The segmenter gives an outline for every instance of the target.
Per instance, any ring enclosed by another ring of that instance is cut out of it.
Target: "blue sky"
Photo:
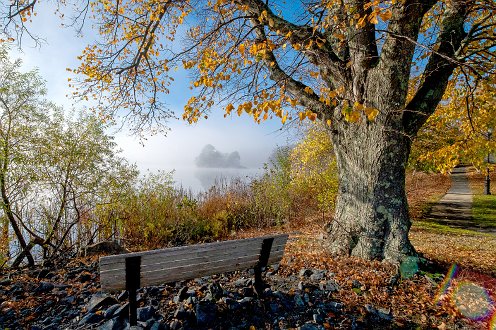
[[[261,167],[276,146],[294,142],[287,131],[281,131],[280,121],[274,120],[257,125],[248,117],[234,117],[224,118],[222,110],[214,108],[208,119],[191,126],[182,120],[170,121],[168,125],[171,129],[167,136],[149,136],[142,146],[138,138],[129,135],[125,128],[116,134],[116,141],[123,150],[123,155],[138,166],[142,170],[168,170],[193,167],[195,158],[206,144],[212,144],[221,152],[239,151],[242,165],[251,168]],[[73,102],[65,96],[71,92],[67,80],[70,73],[65,70],[69,67],[74,68],[78,65],[77,57],[93,36],[90,26],[86,26],[84,37],[77,37],[74,29],[61,27],[61,21],[45,3],[41,3],[38,9],[38,14],[34,19],[30,28],[46,41],[38,47],[34,47],[33,41],[25,37],[22,47],[22,53],[12,49],[12,57],[23,59],[23,71],[38,68],[40,75],[46,80],[48,92],[47,98],[55,103],[68,109],[72,107]],[[173,88],[174,94],[165,100],[175,112],[179,118],[182,113],[182,108],[188,97],[188,82],[184,74],[182,78],[177,79]],[[76,108],[84,106],[84,104],[75,104]]]

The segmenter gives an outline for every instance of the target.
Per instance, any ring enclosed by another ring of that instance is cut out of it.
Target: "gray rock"
[[[104,254],[115,254],[128,253],[129,251],[124,248],[116,241],[104,241],[92,245],[86,246],[84,249],[84,255],[87,256],[103,253]]]
[[[39,286],[33,291],[36,293],[43,293],[52,291],[54,288],[55,287],[54,284],[47,282],[40,282]]]
[[[100,315],[95,313],[89,312],[79,321],[78,326],[82,326],[90,324],[94,324],[100,322],[103,318],[104,317]]]
[[[214,298],[210,292],[208,292],[204,295],[206,296],[201,300],[204,301],[213,301],[214,299]]]
[[[223,302],[227,305],[228,309],[233,311],[237,310],[241,308],[241,304],[239,303],[235,300],[231,298],[227,297],[222,297],[222,302]]]
[[[298,290],[303,291],[305,288],[305,286],[303,282],[301,281],[299,281],[298,284]]]
[[[185,301],[185,303],[189,305],[190,304],[196,304],[198,301],[199,300],[195,297],[188,297]]]
[[[162,323],[155,321],[150,324],[149,330],[167,330],[168,328],[167,326]]]
[[[313,316],[313,320],[314,322],[319,324],[324,322],[324,316],[320,314],[316,313],[314,313]]]
[[[206,302],[200,302],[195,308],[195,312],[197,324],[200,327],[206,327],[211,326],[215,323],[217,311],[217,307],[215,304]]]
[[[219,283],[215,282],[209,285],[208,289],[214,299],[216,300],[220,299],[223,295],[224,293],[222,288]]]
[[[326,271],[324,270],[314,270],[310,276],[310,280],[315,281],[319,281],[325,277]]]
[[[177,303],[181,302],[187,298],[188,298],[188,288],[187,286],[183,286],[179,291],[177,295],[173,298],[174,303],[178,304]]]
[[[357,280],[353,280],[352,283],[352,288],[354,289],[361,288],[362,286],[361,282],[360,282]]]
[[[369,304],[366,304],[365,307],[366,311],[374,318],[381,321],[385,321],[389,322],[393,320],[393,316],[390,309],[377,308]]]
[[[129,303],[125,303],[125,304],[116,309],[113,314],[113,317],[118,317],[116,316],[123,317],[128,317],[129,315]]]
[[[110,305],[118,304],[118,301],[113,297],[109,295],[101,293],[96,293],[98,294],[93,295],[90,300],[85,309],[89,312],[93,312],[100,308],[101,307],[112,306]]]
[[[150,319],[154,316],[155,312],[155,308],[152,306],[146,306],[137,309],[137,319],[141,321],[146,321]]]
[[[316,324],[310,323],[305,323],[305,324],[299,327],[298,326],[298,330],[319,330],[324,329],[323,327]]]
[[[100,330],[121,330],[125,329],[126,325],[121,318],[115,318],[111,319],[106,322],[99,327],[97,328]]]
[[[306,268],[300,270],[299,275],[301,277],[308,277],[313,274],[312,270],[308,269],[304,269]]]
[[[306,305],[301,295],[299,294],[295,294],[294,297],[294,301],[297,307],[304,307]]]
[[[234,285],[237,287],[246,287],[251,285],[252,284],[252,280],[250,279],[242,278],[235,280]]]
[[[114,317],[114,315],[115,311],[121,307],[120,304],[115,304],[111,306],[104,312],[104,316],[106,319],[110,319]]]
[[[327,280],[329,281],[319,283],[319,286],[320,290],[324,291],[328,291],[333,292],[339,291],[340,288],[338,283],[334,280]]]
[[[174,314],[174,318],[181,320],[184,320],[188,318],[189,317],[189,313],[183,308],[185,307],[180,306],[175,312]]]
[[[178,320],[174,320],[170,322],[169,327],[172,330],[178,330],[182,328],[182,323]]]
[[[344,306],[342,303],[332,301],[327,303],[327,307],[332,311],[334,312],[338,312],[342,310]]]
[[[237,301],[241,304],[246,304],[251,302],[251,300],[252,302],[254,298],[252,297],[245,297],[240,300]]]
[[[129,295],[128,291],[125,290],[123,291],[119,294],[117,298],[119,301],[123,301],[127,299],[128,299]]]

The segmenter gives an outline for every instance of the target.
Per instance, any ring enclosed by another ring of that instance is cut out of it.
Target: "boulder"
[[[95,255],[100,254],[109,254],[107,255],[116,254],[129,253],[129,251],[123,247],[116,241],[104,241],[89,245],[84,248],[84,255],[87,256]]]

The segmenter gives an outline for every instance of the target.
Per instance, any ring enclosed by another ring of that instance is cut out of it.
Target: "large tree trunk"
[[[405,168],[410,150],[410,140],[402,132],[400,123],[397,119],[398,124],[384,125],[378,122],[370,122],[359,124],[343,124],[332,136],[339,174],[339,191],[337,199],[335,217],[328,229],[329,239],[328,244],[332,253],[357,256],[368,259],[384,259],[396,262],[400,261],[406,256],[415,254],[415,250],[407,238],[410,224],[407,201],[405,193]]]

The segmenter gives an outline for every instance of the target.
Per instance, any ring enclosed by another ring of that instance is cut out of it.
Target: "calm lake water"
[[[245,182],[249,182],[254,178],[263,174],[263,168],[235,168],[237,169],[229,168],[202,168],[192,167],[190,168],[181,168],[175,169],[173,176],[177,186],[186,189],[190,189],[193,193],[197,193],[208,190],[210,188],[217,182],[222,181],[226,181],[228,182],[234,178],[239,178]]]

